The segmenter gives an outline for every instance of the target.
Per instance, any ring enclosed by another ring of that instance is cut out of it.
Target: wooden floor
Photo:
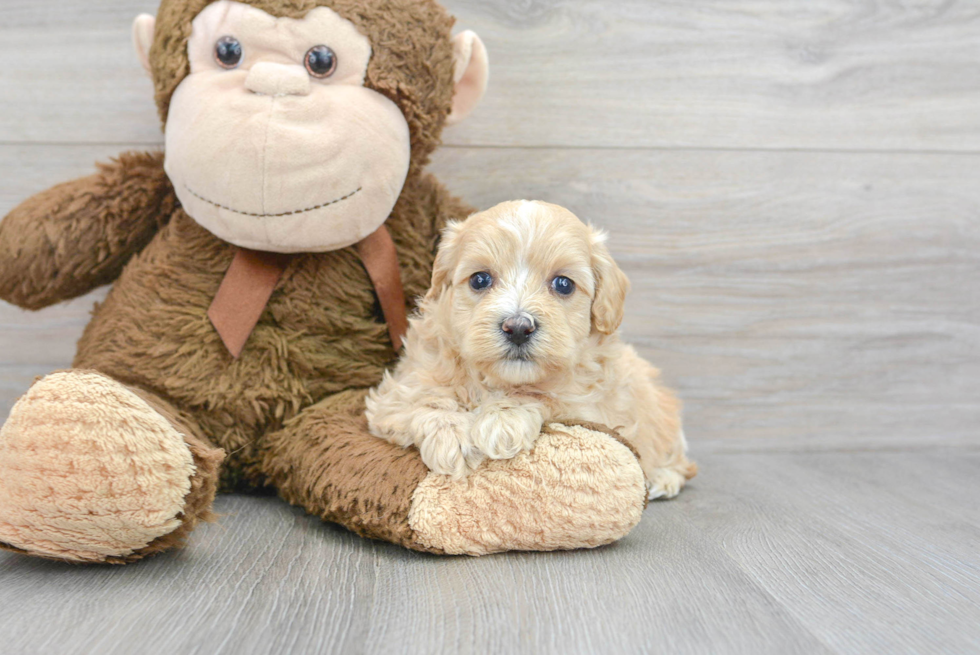
[[[685,427],[703,472],[676,501],[650,504],[640,526],[623,542],[599,551],[439,559],[360,539],[267,498],[221,497],[221,522],[199,530],[188,549],[125,568],[73,567],[0,554],[0,653],[591,653],[980,653],[980,28],[980,5],[973,0],[445,0],[463,28],[479,31],[490,51],[492,71],[488,98],[469,120],[447,132],[432,168],[449,187],[479,207],[520,196],[557,202],[610,231],[613,251],[633,281],[624,331],[686,400]],[[155,12],[156,0],[3,0],[0,16],[0,217],[29,194],[91,171],[93,162],[128,149],[158,148],[162,142],[149,85],[130,50],[129,23],[138,12]],[[0,304],[0,418],[36,376],[69,365],[77,337],[102,291],[34,315]]]
[[[6,555],[0,556],[0,628],[6,653],[115,654],[232,653],[748,653],[968,653],[980,651],[980,518],[976,490],[980,451],[928,450],[799,453],[701,452],[704,475],[675,501],[651,504],[640,526],[622,542],[600,550],[544,554],[509,554],[476,559],[423,556],[387,544],[367,542],[267,498],[224,497],[217,503],[222,522],[203,528],[189,549],[124,568],[76,567]]]

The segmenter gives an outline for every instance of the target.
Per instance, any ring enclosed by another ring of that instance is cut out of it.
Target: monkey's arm
[[[0,299],[27,309],[36,310],[83,294],[115,279],[132,256],[141,250],[168,219],[176,207],[176,198],[164,170],[162,153],[125,153],[109,164],[100,164],[96,174],[59,185],[30,198],[10,212],[0,223]]]

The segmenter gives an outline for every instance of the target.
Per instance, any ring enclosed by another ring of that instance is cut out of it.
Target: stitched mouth
[[[320,209],[343,201],[350,198],[360,192],[363,187],[358,188],[352,192],[340,198],[308,208],[286,212],[271,214],[266,214],[247,212],[242,211],[220,204],[202,196],[191,189],[185,183],[184,188],[195,197],[211,205],[237,214],[251,217],[268,218],[282,217],[302,214]]]

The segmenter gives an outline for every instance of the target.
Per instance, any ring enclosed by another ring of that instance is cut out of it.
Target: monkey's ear
[[[434,262],[431,285],[425,297],[426,302],[437,298],[452,285],[452,280],[458,261],[459,253],[460,237],[462,230],[462,221],[449,221],[441,235],[437,254]]]
[[[132,31],[133,42],[137,54],[143,67],[147,73],[151,73],[149,54],[154,38],[155,22],[155,17],[147,14],[141,14],[134,21]]]
[[[475,108],[485,94],[489,77],[489,67],[487,51],[480,37],[472,31],[464,31],[453,38],[453,45],[455,65],[455,72],[454,76],[455,90],[451,112],[447,120],[448,125],[456,124],[466,118]]]
[[[630,287],[629,280],[613,259],[606,244],[607,234],[591,227],[592,249],[592,264],[596,279],[596,288],[592,308],[592,322],[593,330],[605,335],[613,334],[619,327],[624,317],[624,301]]]

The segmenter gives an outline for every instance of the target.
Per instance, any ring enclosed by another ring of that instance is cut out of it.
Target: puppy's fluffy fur
[[[410,327],[402,360],[367,399],[367,419],[374,435],[402,446],[416,445],[431,471],[463,477],[485,458],[506,459],[532,447],[545,422],[570,420],[603,424],[614,428],[638,450],[651,498],[674,497],[697,468],[687,457],[677,398],[659,382],[659,372],[617,337],[629,282],[608,253],[604,234],[587,226],[566,209],[545,203],[520,201],[505,203],[446,228],[434,266],[432,285]],[[525,344],[515,344],[504,330],[504,321],[517,316],[534,322],[534,328]],[[561,275],[574,283],[574,292],[564,296],[556,290],[554,280]],[[474,289],[470,279],[479,272],[491,275],[492,283],[485,289]]]

